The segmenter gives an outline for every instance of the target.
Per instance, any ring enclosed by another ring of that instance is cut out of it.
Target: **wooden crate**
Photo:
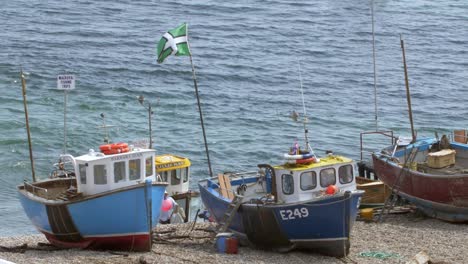
[[[371,204],[375,204],[376,206],[379,204],[383,205],[388,197],[391,193],[391,189],[379,180],[372,180],[361,177],[356,177],[357,189],[365,191],[364,195],[362,196],[361,205],[371,206]]]
[[[433,168],[441,168],[456,164],[455,163],[455,157],[456,151],[451,149],[445,149],[440,151],[431,153],[428,154],[428,158],[427,163],[428,167]]]

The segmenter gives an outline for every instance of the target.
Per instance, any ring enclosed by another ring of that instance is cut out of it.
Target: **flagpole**
[[[162,63],[166,57],[175,52],[174,56],[189,55],[191,65],[192,69],[192,73],[197,101],[203,135],[208,165],[210,177],[213,177],[213,175],[210,158],[203,118],[196,77],[195,69],[188,39],[188,26],[186,22],[175,29],[171,30],[165,34],[161,40],[165,39],[165,42],[160,41],[157,48],[158,58],[158,62]],[[185,42],[187,46],[187,50],[182,51],[178,50],[177,45],[184,44]],[[170,52],[166,51],[170,50]]]
[[[208,146],[207,142],[205,129],[204,124],[202,111],[201,106],[198,89],[196,78],[195,70],[192,57],[191,52],[189,52],[189,55],[192,69],[192,73],[194,84],[197,101],[200,118],[203,135],[208,165],[209,169],[209,173],[211,178],[213,177],[213,174],[210,159]],[[190,48],[187,40],[187,44],[190,50]]]

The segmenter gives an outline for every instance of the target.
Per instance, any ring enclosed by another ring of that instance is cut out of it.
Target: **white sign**
[[[74,75],[58,75],[57,80],[57,89],[62,90],[71,90],[75,88],[75,79]]]

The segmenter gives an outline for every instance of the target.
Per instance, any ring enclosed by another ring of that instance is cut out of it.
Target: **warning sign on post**
[[[75,88],[75,79],[74,75],[58,75],[57,80],[57,89],[62,90],[71,90]]]

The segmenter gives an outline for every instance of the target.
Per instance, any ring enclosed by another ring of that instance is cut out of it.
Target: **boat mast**
[[[376,61],[375,44],[375,40],[374,21],[374,1],[372,0],[371,3],[372,26],[372,32],[373,52],[373,66],[374,86],[374,95],[375,115],[375,121],[376,131],[378,131],[378,116],[377,97],[377,84],[376,65]]]
[[[310,151],[312,155],[313,154],[314,154],[309,142],[308,135],[308,130],[306,125],[308,122],[308,120],[306,112],[305,102],[303,88],[302,76],[301,71],[301,66],[299,58],[298,61],[299,71],[300,83],[302,100],[304,115],[303,121],[304,131],[305,140],[306,146],[306,150]]]
[[[403,62],[405,76],[406,94],[408,107],[409,117],[411,127],[412,137],[412,142],[410,143],[414,143],[416,140],[416,135],[414,129],[411,104],[411,99],[410,94],[408,77],[406,61],[405,56],[404,42],[400,33],[400,41],[402,50]]]
[[[32,174],[32,181],[36,183],[36,181],[33,156],[32,149],[31,137],[30,132],[29,121],[27,105],[26,92],[26,80],[22,69],[21,68],[20,76],[22,84],[22,90],[24,107],[26,123],[27,134],[28,138],[29,149],[30,159]]]

